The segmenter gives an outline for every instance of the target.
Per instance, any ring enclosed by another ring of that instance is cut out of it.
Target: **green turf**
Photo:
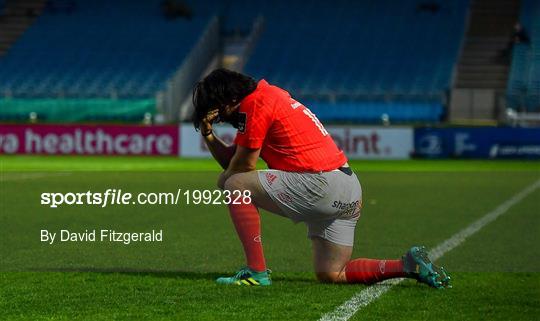
[[[208,159],[181,159],[170,157],[142,157],[72,156],[38,156],[0,155],[0,170],[5,171],[53,171],[76,170],[88,171],[97,170],[117,171],[122,170],[159,171],[178,170],[217,170],[220,168],[215,161]],[[384,160],[351,160],[350,165],[359,171],[494,171],[540,171],[540,161],[507,160],[413,160],[394,161]],[[262,161],[259,167],[264,167]]]
[[[133,191],[168,190],[176,188],[214,188],[219,169],[212,161],[182,160],[167,158],[43,157],[0,156],[2,174],[0,178],[0,268],[25,271],[0,272],[0,320],[316,320],[365,287],[361,285],[329,285],[316,283],[311,271],[310,250],[304,227],[268,213],[262,212],[265,251],[269,265],[273,270],[274,285],[268,288],[245,288],[216,286],[212,280],[222,273],[228,273],[242,264],[242,253],[225,208],[221,206],[138,206],[112,207],[101,210],[83,207],[45,208],[39,204],[39,192],[99,189],[117,185]],[[540,178],[539,162],[503,161],[351,161],[362,182],[365,207],[357,228],[354,256],[379,257],[398,257],[410,245],[420,243],[433,247],[493,209],[513,195]],[[454,288],[446,290],[434,290],[411,281],[403,282],[354,316],[352,320],[471,320],[475,319],[534,320],[540,313],[540,253],[539,248],[540,222],[538,190],[439,260],[452,272]],[[39,228],[75,228],[101,226],[120,228],[161,227],[169,237],[163,244],[119,246],[92,244],[81,245],[64,244],[54,247],[38,244]]]

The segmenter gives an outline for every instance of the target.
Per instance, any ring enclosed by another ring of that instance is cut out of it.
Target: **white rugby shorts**
[[[359,217],[362,204],[362,190],[357,176],[353,173],[349,175],[339,170],[316,173],[307,173],[289,172],[277,170],[258,170],[258,176],[259,180],[264,189],[286,216],[295,222],[303,222],[308,226],[308,238],[319,237],[339,245],[352,246],[354,242],[354,230]]]

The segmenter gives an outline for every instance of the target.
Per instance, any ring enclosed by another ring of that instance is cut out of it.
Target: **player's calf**
[[[267,269],[263,251],[261,234],[260,217],[257,206],[254,201],[260,199],[260,195],[265,193],[258,181],[257,172],[253,171],[251,172],[239,173],[231,176],[226,180],[224,186],[226,190],[233,191],[244,191],[248,190],[252,193],[250,198],[242,198],[240,203],[235,202],[231,202],[228,206],[231,218],[243,247],[247,266],[243,272],[248,271],[251,275],[245,279],[239,278],[221,278],[217,283],[238,282],[243,283],[252,281],[250,277],[262,285],[268,285],[265,274]],[[242,273],[242,278],[247,273]],[[262,278],[259,281],[258,277]]]
[[[384,260],[376,259],[360,258],[349,261],[345,267],[345,277],[348,283],[360,283],[370,285],[387,279],[403,277],[407,277],[407,273],[404,269],[403,260]]]
[[[348,283],[352,283],[373,284],[387,279],[396,278],[413,278],[432,287],[439,288],[449,287],[450,278],[447,272],[443,268],[436,265],[430,260],[424,247],[413,246],[400,260],[388,260],[366,259],[364,258],[352,260],[345,265],[345,276]]]

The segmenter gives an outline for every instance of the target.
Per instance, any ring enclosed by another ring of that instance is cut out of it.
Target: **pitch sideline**
[[[23,180],[39,179],[57,176],[66,176],[71,174],[68,172],[53,173],[41,172],[32,173],[24,172],[25,173],[2,172],[0,175],[0,182],[5,182]]]
[[[474,234],[506,212],[513,206],[521,201],[530,194],[540,187],[540,179],[539,179],[501,204],[496,208],[438,245],[429,252],[430,258],[435,261],[451,250],[463,243],[466,239]],[[380,297],[394,286],[406,279],[391,279],[372,286],[371,286],[357,293],[351,298],[335,309],[331,312],[322,315],[319,321],[345,321],[351,318],[354,314]]]

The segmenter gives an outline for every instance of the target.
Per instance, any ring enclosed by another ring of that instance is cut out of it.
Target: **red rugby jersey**
[[[287,91],[271,85],[264,80],[258,82],[256,90],[242,100],[239,109],[241,120],[237,135],[234,142],[243,147],[255,149],[261,148],[261,157],[267,164],[269,168],[294,172],[314,172],[334,170],[348,161],[342,150],[338,148],[329,134],[313,113],[303,105],[292,98]]]

